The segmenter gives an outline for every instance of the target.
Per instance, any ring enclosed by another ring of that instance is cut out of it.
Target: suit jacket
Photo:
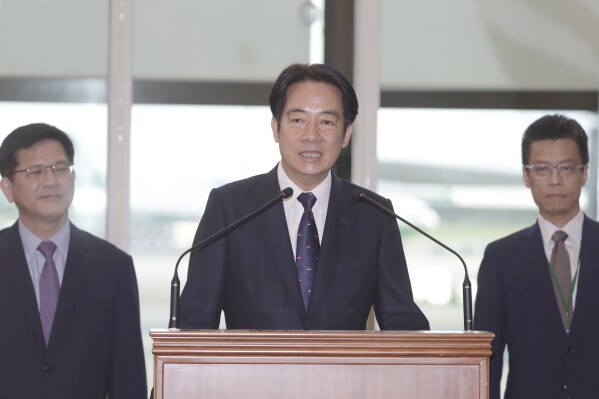
[[[548,260],[544,250],[540,228],[537,224],[490,244],[487,248],[478,275],[478,290],[476,302],[474,326],[476,330],[486,330],[495,333],[492,349],[490,385],[491,399],[499,399],[504,349],[507,345],[509,353],[509,371],[505,398],[599,398],[599,224],[585,216],[583,226],[577,294],[570,332],[566,333],[562,323],[548,268]]]
[[[69,249],[52,331],[47,348],[44,340],[38,307],[17,224],[0,232],[0,399],[7,399],[120,399],[145,398],[147,389],[140,326],[137,284],[131,257],[110,244],[71,225]]]
[[[218,328],[221,310],[224,310],[227,329],[284,329],[299,330],[308,329],[351,330],[364,329],[372,304],[381,329],[429,330],[429,322],[414,302],[400,235],[396,220],[386,215],[369,204],[352,200],[352,192],[357,186],[333,176],[326,221],[308,309],[304,310],[283,204],[277,203],[250,221],[203,249],[195,252],[191,256],[187,282],[181,298],[180,327],[185,328]],[[196,243],[257,209],[280,193],[276,168],[268,173],[225,185],[211,192],[195,238]],[[391,207],[390,201],[369,193],[386,206]]]

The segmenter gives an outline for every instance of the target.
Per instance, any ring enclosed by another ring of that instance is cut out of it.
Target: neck
[[[36,221],[34,222],[25,218],[20,218],[23,223],[31,232],[44,241],[49,240],[64,226],[68,219],[62,219],[54,221],[46,221],[48,222]]]
[[[568,214],[558,215],[545,214],[541,213],[542,216],[549,222],[561,229],[562,228],[567,224],[579,213],[580,209],[579,207],[576,211]]]

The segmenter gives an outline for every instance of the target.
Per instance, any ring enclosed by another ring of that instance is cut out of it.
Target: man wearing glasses
[[[577,122],[562,115],[547,115],[532,123],[524,133],[522,144],[523,179],[539,209],[538,221],[534,225],[490,244],[487,248],[479,271],[474,326],[476,330],[486,330],[495,333],[492,349],[490,384],[490,398],[499,399],[504,350],[507,346],[509,354],[509,374],[504,398],[584,398],[599,397],[599,254],[599,224],[582,213],[579,202],[581,191],[587,180],[589,156],[586,132]]]
[[[137,284],[131,257],[107,242],[79,229],[69,222],[68,210],[74,195],[74,147],[67,135],[55,127],[44,124],[33,124],[18,128],[7,136],[0,147],[0,186],[7,200],[18,208],[19,218],[16,223],[0,232],[0,398],[15,399],[59,398],[134,399],[146,398],[146,377],[140,328]]]

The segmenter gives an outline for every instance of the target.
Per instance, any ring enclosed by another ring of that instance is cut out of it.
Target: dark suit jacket
[[[585,216],[580,254],[580,266],[576,301],[570,333],[566,333],[561,320],[548,268],[548,261],[544,251],[540,229],[537,224],[490,244],[487,248],[479,271],[474,326],[476,330],[486,330],[497,334],[492,345],[493,353],[491,361],[490,399],[499,399],[504,348],[507,344],[509,355],[509,372],[505,398],[566,398],[568,394],[570,399],[599,397],[599,224]]]
[[[381,329],[429,330],[429,322],[414,302],[397,221],[369,204],[353,200],[351,195],[356,186],[333,175],[326,222],[308,310],[304,308],[282,202],[278,203],[258,216],[209,246],[191,255],[187,282],[181,298],[181,328],[218,328],[221,310],[224,310],[227,329],[312,329],[345,330],[364,329],[372,304]],[[275,167],[271,172],[229,184],[212,191],[194,241],[203,239],[257,209],[280,193]],[[391,207],[390,201],[369,193],[385,205]]]
[[[71,225],[69,251],[54,322],[48,346],[44,341],[37,302],[18,230],[18,224],[0,231],[0,399],[105,399],[108,393],[111,399],[128,399],[145,398],[147,388],[140,328],[138,294],[132,259],[114,246]]]

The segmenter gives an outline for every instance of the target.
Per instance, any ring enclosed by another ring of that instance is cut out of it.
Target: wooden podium
[[[356,399],[392,398],[397,399],[451,399],[488,398],[489,359],[493,334],[484,332],[415,332],[393,331],[267,331],[245,330],[188,330],[180,331],[152,330],[154,365],[154,387],[156,399],[216,398],[221,399],[298,398],[323,399],[327,398]]]

